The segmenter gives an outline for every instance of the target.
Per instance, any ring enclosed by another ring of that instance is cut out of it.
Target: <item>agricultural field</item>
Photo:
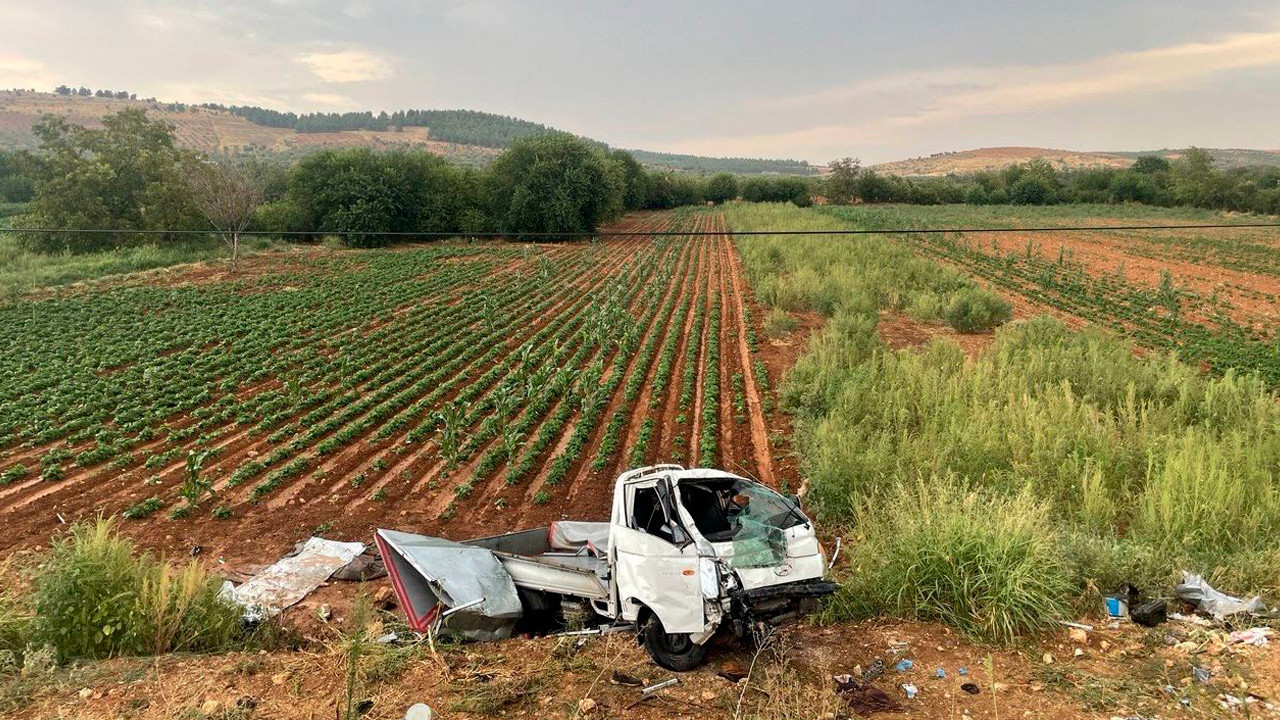
[[[1022,314],[1053,313],[1078,326],[1086,321],[1108,328],[1144,350],[1173,351],[1183,360],[1219,374],[1229,369],[1261,373],[1272,385],[1280,385],[1280,352],[1277,348],[1277,330],[1280,326],[1280,232],[1275,228],[1234,228],[1202,230],[1177,229],[1132,231],[923,234],[906,238],[922,256],[961,270],[1007,295],[1020,306]],[[1202,211],[1088,205],[1050,208],[910,207],[831,209],[832,214],[861,226],[956,228],[1009,228],[1070,225],[1098,226],[1250,223],[1260,219]]]
[[[1185,569],[1241,594],[1280,592],[1280,486],[1275,475],[1280,449],[1276,329],[1267,299],[1274,276],[1267,263],[1280,237],[1274,229],[1072,233],[737,236],[735,240],[763,313],[820,318],[818,332],[781,384],[781,403],[792,414],[809,504],[827,524],[857,528],[858,541],[847,545],[852,573],[829,617],[854,618],[894,616],[941,621],[973,636],[1009,640],[1070,613],[1090,587],[1171,588]],[[1080,206],[1047,209],[873,206],[809,209],[737,204],[724,211],[733,231],[1203,223],[1247,220],[1208,213]],[[1232,276],[1215,297],[1206,286]]]
[[[201,545],[220,553],[253,555],[255,561],[314,531],[363,538],[380,523],[458,537],[531,525],[564,516],[603,517],[618,470],[659,460],[722,466],[778,483],[765,419],[769,374],[753,355],[756,332],[729,237],[646,237],[645,231],[723,229],[721,214],[689,212],[632,215],[618,227],[639,233],[588,244],[442,244],[383,251],[318,251],[253,255],[235,275],[202,266],[9,304],[0,310],[0,343],[10,349],[0,360],[0,515],[6,528],[4,548],[43,542],[60,524],[100,513],[123,513],[127,531],[153,546]]]

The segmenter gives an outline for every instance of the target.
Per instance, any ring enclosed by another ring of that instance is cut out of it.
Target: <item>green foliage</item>
[[[261,222],[284,223],[302,221],[302,229],[342,233],[349,231],[375,234],[347,235],[347,243],[354,247],[369,247],[388,244],[395,238],[380,233],[431,232],[459,232],[472,228],[478,203],[479,181],[473,171],[453,166],[437,156],[421,151],[395,151],[378,153],[366,148],[321,151],[308,156],[298,163],[290,176],[288,205],[266,210],[258,218]]]
[[[31,165],[30,159],[26,155],[13,152],[0,150],[0,217],[4,217],[6,204],[11,204],[15,206],[30,201],[34,193],[33,181],[30,175]]]
[[[804,207],[812,204],[810,189],[811,182],[797,177],[751,177],[741,183],[741,194],[744,200],[751,202],[790,202],[798,206]]]
[[[61,659],[92,658],[185,651],[209,651],[227,647],[240,635],[240,609],[219,597],[220,580],[205,573],[193,562],[179,570],[147,554],[137,554],[132,543],[117,534],[110,520],[75,525],[66,536],[54,542],[49,560],[41,566],[35,577],[33,642],[53,644]]]
[[[840,612],[851,616],[884,611],[943,620],[976,635],[1004,640],[1059,612],[1085,589],[1132,581],[1151,589],[1168,585],[1180,568],[1196,569],[1237,593],[1280,589],[1280,485],[1273,470],[1280,462],[1280,410],[1265,375],[1226,371],[1216,378],[1158,351],[1136,358],[1127,342],[1098,330],[1077,331],[1045,316],[997,329],[994,344],[973,360],[952,342],[936,340],[923,348],[890,352],[880,342],[875,331],[882,307],[901,308],[922,316],[944,314],[963,330],[980,327],[1008,314],[1003,302],[912,252],[912,248],[952,247],[944,237],[873,242],[736,237],[756,296],[770,306],[813,309],[831,316],[782,383],[780,398],[796,415],[796,446],[810,484],[807,499],[827,522],[855,525],[861,538],[849,550],[860,562],[841,596]],[[859,226],[922,222],[903,209],[845,208],[813,217],[781,206],[730,205],[726,213],[734,230],[766,229],[773,223],[814,228]],[[939,224],[1008,222],[1003,215],[951,207],[925,216]],[[1048,569],[1031,590],[1011,590],[1037,565]],[[1027,210],[1015,222],[1041,223],[1064,212]],[[988,278],[997,283],[1011,261],[995,257]],[[1134,301],[1145,310],[1159,301],[1146,296]],[[1214,336],[1225,356],[1231,338]],[[970,596],[989,579],[995,590]],[[1170,281],[1166,294],[1182,298]],[[1182,331],[1181,342],[1199,337]]]
[[[831,603],[830,614],[836,617],[860,617],[881,614],[946,623],[977,639],[1010,643],[1022,634],[1049,629],[1066,614],[1073,583],[1052,527],[1049,508],[1025,493],[1006,497],[966,490],[953,479],[933,477],[914,485],[904,485],[883,496],[870,498],[857,509],[856,522],[862,539],[850,548],[851,577]]]
[[[40,153],[34,176],[34,193],[26,213],[14,219],[15,228],[94,228],[120,231],[115,233],[20,233],[20,241],[25,249],[41,252],[85,252],[155,240],[126,233],[130,230],[196,229],[198,221],[183,176],[183,165],[194,161],[190,154],[175,148],[170,127],[160,121],[151,121],[141,109],[129,109],[104,117],[101,130],[71,124],[61,117],[43,116],[31,129],[40,141]]]
[[[1175,160],[1153,155],[1139,156],[1130,169],[1097,167],[1059,170],[1043,159],[1014,164],[997,171],[984,171],[965,176],[923,177],[882,176],[848,158],[832,162],[821,184],[829,201],[836,204],[860,203],[906,203],[922,205],[965,203],[972,205],[993,205],[1010,204],[1026,206],[1078,203],[1140,203],[1162,206],[1181,206],[1275,214],[1280,214],[1280,172],[1266,167],[1237,168],[1224,172],[1216,169],[1211,152],[1192,147]],[[744,191],[745,199],[758,199]]]
[[[791,314],[779,308],[773,308],[768,314],[765,319],[765,331],[770,337],[777,338],[786,337],[798,327],[798,323]]]
[[[703,196],[710,202],[718,204],[734,199],[738,196],[739,185],[736,177],[729,173],[717,173],[706,180]]]
[[[622,209],[623,179],[619,167],[593,146],[570,135],[559,134],[530,137],[517,141],[490,166],[484,180],[493,220],[501,231],[514,234],[542,232],[562,232],[578,236],[590,234],[600,224],[615,217]]]
[[[1012,315],[1012,305],[997,293],[981,288],[967,288],[956,292],[951,298],[944,313],[947,323],[957,331],[969,333],[989,330],[1008,321]]]

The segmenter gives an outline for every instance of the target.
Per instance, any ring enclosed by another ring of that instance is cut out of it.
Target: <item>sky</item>
[[[217,2],[165,2],[142,0],[0,0],[0,86],[50,90],[58,84],[125,90],[170,101],[252,104],[293,111],[466,107],[521,117],[625,147],[722,156],[793,158],[819,163],[848,156],[872,163],[977,147],[1024,145],[1079,150],[1144,150],[1191,145],[1275,149],[1280,147],[1280,10],[1275,0],[1138,0],[890,2],[808,0],[803,3],[703,0],[623,2],[480,0],[221,0]]]

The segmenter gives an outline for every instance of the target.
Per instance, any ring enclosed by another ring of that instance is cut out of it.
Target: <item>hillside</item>
[[[174,124],[176,140],[183,146],[210,154],[232,154],[252,152],[284,153],[301,152],[322,147],[367,146],[382,148],[403,147],[419,147],[461,163],[482,164],[497,154],[497,149],[435,140],[427,128],[404,128],[403,132],[363,130],[340,132],[298,132],[289,128],[270,127],[253,123],[244,117],[223,110],[190,106],[177,106],[153,101],[92,97],[63,96],[49,93],[0,91],[0,149],[34,148],[37,143],[29,128],[43,112],[66,116],[72,122],[92,127],[99,124],[101,117],[131,107],[143,107],[152,116]]]
[[[145,100],[8,90],[0,92],[0,149],[33,149],[37,144],[29,128],[44,112],[67,117],[71,122],[92,127],[98,125],[102,117],[129,107],[140,107],[175,126],[175,135],[180,145],[209,154],[266,153],[277,154],[303,153],[321,147],[365,146],[379,148],[418,147],[460,163],[483,166],[514,140],[528,135],[555,131],[551,127],[518,118],[466,110],[412,110],[376,114],[369,112],[296,114],[249,106],[191,105]],[[643,165],[694,172],[728,171],[743,174],[813,174],[817,169],[802,161],[743,158],[717,158],[637,150],[629,150]]]
[[[1033,147],[996,147],[933,154],[929,156],[873,165],[878,172],[906,176],[944,176],[950,174],[964,174],[1001,169],[1010,165],[1045,158],[1059,170],[1093,167],[1128,167],[1140,155],[1159,155],[1172,159],[1180,157],[1184,150],[1166,149],[1151,151],[1109,151],[1087,152]],[[1254,166],[1280,166],[1280,150],[1210,149],[1220,169]]]

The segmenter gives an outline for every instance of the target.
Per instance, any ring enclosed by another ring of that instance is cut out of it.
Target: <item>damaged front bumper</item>
[[[741,637],[762,626],[776,626],[799,618],[818,609],[821,598],[833,594],[839,586],[830,580],[814,578],[787,583],[737,590],[730,595],[730,612],[735,634]]]

